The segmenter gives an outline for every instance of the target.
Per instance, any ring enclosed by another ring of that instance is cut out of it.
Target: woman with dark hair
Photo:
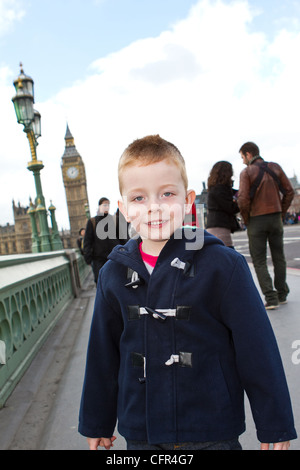
[[[212,168],[208,180],[208,200],[207,204],[208,208],[207,227],[207,231],[223,241],[225,245],[233,248],[231,233],[237,230],[235,214],[239,212],[239,209],[234,197],[235,192],[232,187],[233,182],[232,180],[233,172],[232,165],[226,161],[218,161]]]

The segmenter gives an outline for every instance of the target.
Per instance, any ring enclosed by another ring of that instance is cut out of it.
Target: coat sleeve
[[[250,189],[251,185],[250,182],[250,178],[248,174],[247,169],[245,169],[241,172],[240,177],[240,179],[238,197],[238,204],[240,211],[242,217],[245,224],[247,225],[249,221],[251,204],[250,195]]]
[[[87,264],[91,264],[93,258],[94,240],[94,232],[93,225],[91,219],[89,219],[87,223],[86,228],[84,240],[84,258]]]
[[[290,182],[290,181],[282,169],[281,168],[280,179],[281,184],[285,190],[285,194],[283,195],[281,203],[282,205],[282,211],[283,215],[286,213],[293,199],[295,192]]]
[[[119,344],[123,326],[121,315],[114,311],[106,300],[101,287],[102,283],[101,274],[100,275],[96,296],[87,354],[86,367],[79,416],[79,431],[83,436],[96,438],[105,437],[110,438],[113,434],[115,428],[117,417],[118,381],[119,365],[120,361]]]
[[[242,384],[247,394],[256,426],[258,441],[266,443],[271,443],[287,441],[297,437],[295,429],[291,404],[287,383],[276,339],[261,299],[253,281],[251,273],[244,258],[240,257],[234,270],[222,302],[222,311],[223,321],[231,331],[236,357],[236,362]]]
[[[231,215],[235,214],[235,213],[239,212],[239,208],[236,202],[234,201],[233,196],[232,189],[228,186],[223,185],[219,185],[213,188],[212,187],[211,195],[215,202],[218,209],[223,211]],[[209,195],[210,197],[210,192]]]

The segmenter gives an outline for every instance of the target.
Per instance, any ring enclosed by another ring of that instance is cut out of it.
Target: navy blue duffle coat
[[[258,438],[262,442],[279,442],[296,438],[288,389],[276,340],[263,304],[244,257],[231,248],[225,247],[221,241],[204,231],[204,245],[196,250],[187,248],[192,245],[185,238],[185,228],[180,239],[174,236],[165,245],[158,258],[156,266],[150,276],[141,258],[137,240],[132,239],[125,245],[114,248],[99,277],[88,349],[86,369],[80,409],[79,432],[88,437],[111,437],[118,421],[118,430],[126,439],[145,440],[152,444],[175,442],[200,442],[226,440],[239,436],[245,429],[244,396],[245,390],[249,398]]]

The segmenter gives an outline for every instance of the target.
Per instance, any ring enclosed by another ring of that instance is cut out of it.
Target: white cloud
[[[0,36],[5,34],[10,31],[14,23],[22,19],[26,12],[22,8],[18,0],[0,0]]]
[[[186,160],[191,186],[199,193],[211,167],[216,161],[226,159],[233,163],[237,180],[242,167],[238,150],[246,140],[254,140],[260,146],[262,155],[268,160],[274,160],[283,166],[289,176],[295,171],[300,178],[299,155],[300,151],[298,121],[300,72],[296,58],[300,43],[300,33],[292,34],[284,30],[270,43],[263,33],[249,33],[249,26],[255,14],[244,0],[227,3],[202,0],[191,9],[189,16],[158,36],[137,41],[117,52],[94,61],[91,65],[88,77],[61,92],[46,102],[35,104],[42,116],[42,134],[37,156],[44,161],[45,167],[41,174],[44,193],[48,205],[51,198],[56,206],[59,227],[68,227],[67,212],[60,168],[61,159],[64,149],[64,138],[67,119],[74,137],[77,149],[85,162],[91,211],[95,212],[98,199],[104,195],[112,199],[112,208],[115,209],[118,196],[117,171],[118,160],[125,147],[134,139],[152,133],[158,133],[178,146]],[[15,181],[5,186],[6,198],[1,197],[1,223],[5,223],[2,213],[13,195],[25,204],[28,191],[34,198],[33,177],[25,168],[29,155],[28,145],[14,116],[9,86],[1,84],[1,103],[5,98],[5,120],[0,125],[7,127],[6,137],[0,151],[1,165],[5,161],[6,179]],[[24,189],[21,177],[29,185]],[[19,167],[15,174],[15,160]]]

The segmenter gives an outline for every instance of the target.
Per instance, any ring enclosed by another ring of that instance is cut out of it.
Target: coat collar
[[[174,233],[162,250],[158,258],[157,263],[165,262],[169,264],[176,258],[186,263],[192,264],[195,255],[202,249],[204,244],[217,243],[223,243],[206,232],[202,229],[193,227],[184,227]],[[139,249],[140,238],[130,239],[124,246],[119,245],[113,249],[108,258],[128,267],[137,272],[145,279],[149,277],[149,274],[142,260]]]
[[[263,161],[263,158],[261,156],[257,155],[258,156],[254,156],[249,162],[249,166],[251,165],[259,159]]]

